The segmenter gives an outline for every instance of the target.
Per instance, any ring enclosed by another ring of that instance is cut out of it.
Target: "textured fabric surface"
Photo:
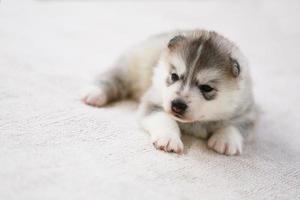
[[[287,4],[282,1],[224,1],[158,2],[90,1],[86,2],[70,1],[3,1],[0,5],[0,200],[15,199],[19,200],[62,199],[225,199],[300,199],[300,97],[299,93],[300,79],[299,57],[300,47],[300,4],[296,1],[291,1]],[[79,90],[97,73],[108,67],[118,55],[133,44],[151,34],[178,28],[200,28],[215,29],[238,43],[250,61],[256,99],[262,110],[260,122],[254,142],[245,146],[243,155],[238,157],[225,157],[207,149],[205,142],[192,137],[184,136],[185,154],[180,156],[156,151],[152,146],[147,135],[136,124],[135,115],[136,103],[128,101],[114,104],[104,108],[92,108],[81,103],[79,99]]]

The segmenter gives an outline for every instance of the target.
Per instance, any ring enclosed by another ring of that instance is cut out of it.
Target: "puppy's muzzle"
[[[171,110],[176,114],[182,115],[186,110],[188,106],[186,104],[183,100],[179,99],[176,99],[172,101],[171,104]]]

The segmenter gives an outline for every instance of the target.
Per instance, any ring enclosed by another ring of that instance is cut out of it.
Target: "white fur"
[[[154,146],[158,149],[163,150],[167,152],[171,152],[182,153],[183,151],[183,146],[182,142],[180,138],[180,132],[179,128],[177,124],[169,115],[164,112],[157,112],[155,113],[150,115],[142,118],[140,124],[150,133],[151,137],[151,140]]]
[[[182,58],[181,59],[181,55],[177,55],[175,56],[171,56],[169,61],[172,66],[176,66],[176,71],[171,71],[176,73],[180,76],[185,73],[186,69],[185,63],[184,62]],[[165,63],[163,64],[167,64],[169,63]]]
[[[85,90],[86,91],[82,91],[81,97],[82,101],[89,105],[99,107],[104,106],[107,102],[107,95],[103,89],[104,88],[92,86],[83,90]]]
[[[238,155],[242,153],[243,138],[242,137],[238,129],[232,126],[229,126],[218,130],[209,138],[208,142],[208,146],[213,149],[217,152],[222,154],[231,155]]]

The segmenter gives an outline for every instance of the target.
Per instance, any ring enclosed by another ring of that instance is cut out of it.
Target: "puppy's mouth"
[[[177,121],[184,123],[191,123],[195,121],[190,119],[185,118],[181,115],[173,112],[169,112],[170,115]]]

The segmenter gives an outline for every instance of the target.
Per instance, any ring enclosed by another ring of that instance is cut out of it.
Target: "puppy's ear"
[[[176,48],[176,47],[181,41],[185,40],[185,37],[181,35],[178,35],[174,37],[169,41],[168,46],[169,49],[172,50],[175,48]]]
[[[240,70],[240,66],[238,62],[238,61],[232,58],[231,59],[231,71],[234,76],[234,77],[238,77],[240,73],[241,69]]]

